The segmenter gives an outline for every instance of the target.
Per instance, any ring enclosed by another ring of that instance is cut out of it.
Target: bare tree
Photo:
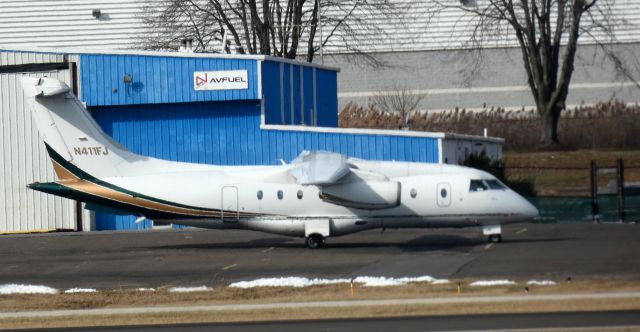
[[[402,86],[396,86],[390,91],[380,92],[373,96],[371,103],[372,103],[374,107],[383,112],[390,113],[396,113],[399,119],[398,128],[401,129],[408,129],[409,125],[409,120],[412,114],[417,108],[424,96],[408,89]]]
[[[479,51],[493,43],[514,41],[520,48],[528,84],[536,104],[541,123],[541,130],[539,139],[541,146],[550,146],[559,143],[557,131],[561,113],[564,109],[574,68],[578,39],[582,36],[588,36],[592,42],[601,47],[612,61],[618,71],[628,78],[632,78],[621,59],[607,46],[615,43],[615,27],[627,23],[614,17],[612,9],[615,0],[436,0],[438,10],[456,9],[466,14],[470,19],[468,24],[472,32],[469,41],[472,50]],[[472,70],[478,70],[482,62],[482,56],[479,52]]]
[[[390,0],[168,0],[162,1],[148,0],[144,8],[143,20],[150,30],[144,38],[146,49],[176,49],[180,39],[189,38],[194,39],[196,51],[213,52],[225,38],[231,43],[234,52],[242,54],[261,54],[294,59],[302,53],[307,61],[311,62],[321,46],[336,44],[346,51],[356,54],[367,54],[366,49],[387,33],[381,26],[385,23],[378,20],[367,20],[371,17],[395,17],[394,21],[401,21],[402,10]]]

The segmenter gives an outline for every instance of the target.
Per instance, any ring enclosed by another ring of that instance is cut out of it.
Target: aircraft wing
[[[323,185],[334,184],[349,173],[352,166],[348,161],[348,157],[341,154],[324,151],[304,151],[290,163],[294,166],[290,172],[298,184],[307,185]]]
[[[396,207],[400,204],[401,183],[397,181],[392,181],[384,175],[360,170],[349,162],[349,158],[340,154],[322,151],[303,151],[292,163],[291,173],[299,185],[318,185],[320,190],[320,198],[327,202],[352,208],[367,209],[384,209]]]

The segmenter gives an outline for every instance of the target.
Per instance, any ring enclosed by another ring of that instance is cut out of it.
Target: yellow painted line
[[[55,229],[34,229],[36,230],[17,231],[6,231],[0,232],[0,235],[23,234],[40,233],[45,233],[54,232],[57,230]]]
[[[237,266],[237,264],[233,264],[226,266],[221,269],[223,270],[228,270],[233,268]]]
[[[493,245],[493,243],[488,243],[490,244],[485,245],[484,249],[486,250],[490,249]]]
[[[274,248],[275,247],[270,247],[270,248],[263,250],[262,249],[262,253],[266,253],[273,250]]]
[[[527,230],[527,228],[524,228],[516,232],[516,234],[520,234],[526,232]]]

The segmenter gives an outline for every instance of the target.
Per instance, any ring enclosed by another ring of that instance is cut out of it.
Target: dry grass
[[[640,148],[640,114],[640,106],[636,105],[629,106],[618,100],[612,100],[592,106],[565,111],[559,125],[558,132],[561,143],[557,148],[564,150],[617,148]],[[408,122],[409,129],[419,131],[452,132],[463,134],[481,135],[486,127],[492,136],[505,138],[504,150],[528,151],[537,149],[540,132],[540,120],[536,113],[531,110],[509,111],[499,108],[492,108],[481,112],[473,112],[457,109],[447,112],[436,113],[432,112],[413,113]],[[398,129],[399,113],[383,112],[370,105],[366,108],[353,104],[349,104],[339,113],[339,122],[342,127]]]
[[[349,285],[329,285],[300,288],[270,287],[249,289],[236,289],[220,286],[211,291],[190,293],[171,293],[162,288],[154,292],[141,292],[133,290],[113,290],[79,294],[37,295],[0,295],[0,312],[45,310],[161,306],[183,306],[209,304],[268,303],[379,299],[428,298],[456,297],[458,281],[462,287],[462,296],[525,295],[523,280],[518,285],[487,287],[471,287],[468,280],[459,280],[443,285],[419,283],[393,287],[357,287],[353,296]],[[230,322],[276,320],[290,320],[328,318],[381,317],[424,315],[443,315],[566,311],[621,310],[640,309],[640,299],[592,299],[594,300],[565,301],[502,302],[485,305],[470,304],[402,305],[338,308],[315,308],[252,310],[249,316],[246,311],[220,311],[161,314],[62,317],[42,318],[6,319],[0,321],[0,329],[19,328],[124,325],[212,322]],[[624,279],[590,279],[586,280],[575,280],[570,283],[560,281],[554,286],[529,286],[529,294],[569,294],[603,292],[623,292],[640,291],[640,281]]]
[[[200,312],[122,315],[61,317],[17,319],[6,319],[0,322],[0,328],[20,328],[98,326],[194,323],[215,322],[238,322],[257,321],[323,319],[385,317],[392,317],[483,314],[506,313],[553,312],[595,311],[608,310],[627,310],[640,309],[640,299],[626,300],[600,300],[533,302],[511,302],[491,303],[491,305],[466,304],[424,305],[407,305],[336,308],[273,309],[267,310],[252,310],[250,314],[245,311]]]
[[[211,291],[188,293],[173,293],[161,288],[154,292],[142,292],[128,289],[116,290],[107,290],[94,293],[82,293],[47,295],[0,295],[0,312],[65,309],[112,308],[116,307],[217,304],[298,302],[340,300],[392,299],[415,298],[432,298],[456,296],[458,281],[447,284],[435,285],[424,283],[415,283],[402,286],[386,287],[356,287],[353,296],[349,285],[326,285],[301,288],[279,287],[267,287],[247,289],[238,289],[221,286],[215,288]],[[552,286],[530,286],[530,294],[562,294],[575,293],[640,291],[640,281],[621,279],[591,279],[568,283],[562,282]],[[510,286],[476,287],[468,286],[470,280],[459,280],[462,287],[462,296],[478,296],[517,295],[524,294],[524,282]]]
[[[537,195],[544,196],[589,196],[590,176],[589,166],[591,160],[595,160],[599,167],[612,167],[616,165],[616,160],[622,158],[625,163],[625,182],[640,182],[640,150],[579,150],[579,151],[547,152],[506,152],[503,157],[506,179],[511,182],[528,182],[532,184]],[[608,182],[616,177],[614,173],[609,175],[599,175],[598,187],[606,187]]]

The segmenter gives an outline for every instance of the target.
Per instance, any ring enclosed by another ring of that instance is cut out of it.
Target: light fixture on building
[[[131,84],[133,82],[133,78],[131,74],[125,74],[123,78],[123,82],[126,84]]]
[[[193,39],[189,38],[183,38],[185,39],[181,39],[181,43],[180,45],[179,52],[188,53],[193,53]]]
[[[93,9],[92,12],[92,16],[97,19],[101,19],[100,18],[102,14],[101,15],[101,10],[99,9]]]

